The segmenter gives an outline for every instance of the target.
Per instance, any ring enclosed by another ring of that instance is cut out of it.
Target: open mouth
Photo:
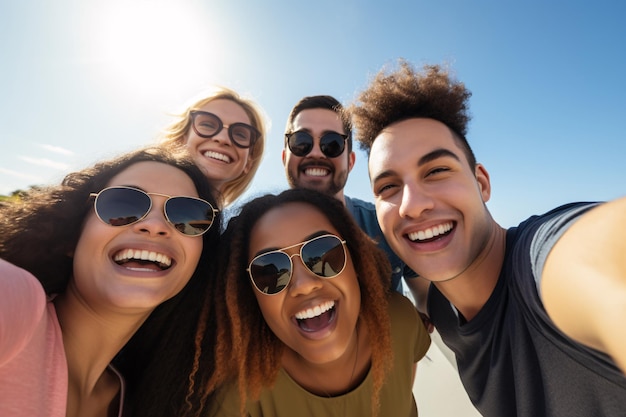
[[[132,270],[151,271],[161,271],[169,269],[172,264],[171,258],[164,254],[152,251],[133,249],[123,249],[115,254],[113,258],[116,263]]]
[[[423,230],[416,232],[409,233],[407,236],[412,242],[423,243],[431,242],[440,238],[450,233],[454,226],[453,222],[448,222]]]
[[[307,168],[303,171],[305,175],[315,177],[322,177],[326,176],[330,174],[329,170],[325,168],[315,167],[310,167],[312,168]]]
[[[203,154],[204,157],[221,161],[222,162],[229,163],[231,162],[231,158],[224,154],[213,151],[205,151]]]
[[[316,307],[301,311],[295,315],[296,321],[301,330],[308,332],[315,332],[326,328],[334,319],[336,315],[335,301],[328,301]]]

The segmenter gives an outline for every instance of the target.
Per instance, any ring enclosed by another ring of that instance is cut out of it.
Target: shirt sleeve
[[[540,296],[541,280],[544,265],[548,255],[556,243],[560,238],[578,218],[590,209],[598,205],[598,203],[586,203],[583,204],[568,206],[566,210],[559,211],[548,217],[538,229],[533,237],[530,249],[530,258],[532,266],[532,271],[535,278],[535,283]]]
[[[13,358],[28,343],[44,313],[46,304],[46,295],[39,281],[30,273],[0,258],[0,367]]]

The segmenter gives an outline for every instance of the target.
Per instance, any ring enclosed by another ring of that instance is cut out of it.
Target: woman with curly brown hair
[[[231,221],[224,236],[222,259],[227,260],[221,272],[217,291],[225,294],[224,300],[217,300],[217,321],[230,324],[214,349],[206,343],[198,345],[198,365],[190,378],[195,381],[195,391],[190,393],[191,408],[188,415],[319,416],[417,416],[417,411],[412,392],[415,365],[426,353],[431,341],[411,301],[389,290],[390,268],[386,257],[360,229],[338,200],[312,190],[292,189],[279,194],[260,197],[244,205],[240,214]],[[203,377],[203,353],[213,354],[222,369],[211,377]],[[230,373],[238,376],[223,388],[208,407],[203,397]]]
[[[107,416],[138,415],[126,406],[149,408],[159,404],[166,414],[167,399],[177,400],[175,381],[184,383],[192,362],[179,354],[192,345],[198,315],[207,291],[207,279],[219,240],[220,220],[212,190],[202,173],[191,160],[155,148],[131,153],[66,176],[61,185],[33,189],[0,207],[0,350],[0,416]],[[160,376],[159,382],[168,384],[168,392],[148,391],[150,380]],[[118,366],[111,365],[117,355]],[[170,377],[172,369],[179,373]]]
[[[246,98],[229,88],[216,86],[195,96],[182,112],[177,114],[175,120],[162,131],[161,143],[166,146],[183,146],[203,172],[209,181],[222,194],[221,206],[228,206],[244,193],[250,184],[261,162],[264,150],[266,130],[266,123],[264,115],[260,107],[250,99]]]

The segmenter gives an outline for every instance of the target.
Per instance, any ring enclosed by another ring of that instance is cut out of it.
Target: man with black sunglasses
[[[333,96],[324,95],[303,97],[292,109],[287,121],[282,158],[288,182],[291,188],[300,188],[313,189],[334,197],[344,204],[362,230],[378,242],[378,246],[386,252],[392,267],[392,274],[391,290],[401,291],[401,276],[410,277],[415,276],[390,248],[383,235],[377,220],[374,204],[345,196],[344,189],[348,176],[354,165],[356,156],[352,148],[352,135],[350,122],[342,116],[343,106]]]

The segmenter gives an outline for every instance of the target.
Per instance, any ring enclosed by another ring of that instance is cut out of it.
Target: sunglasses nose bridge
[[[148,213],[139,221],[132,225],[141,231],[143,231],[157,235],[167,235],[171,233],[171,224],[166,215],[164,208],[164,202],[156,203],[153,200],[152,206]]]
[[[291,260],[292,269],[291,274],[290,281],[288,286],[290,294],[295,295],[307,294],[320,288],[322,284],[322,278],[317,275],[307,267],[302,259],[300,252],[288,255]],[[300,258],[298,262],[292,258],[296,257]]]

